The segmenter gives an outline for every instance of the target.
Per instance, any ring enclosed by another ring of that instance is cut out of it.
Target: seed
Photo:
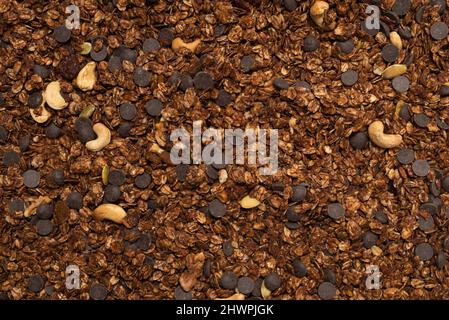
[[[385,79],[392,79],[403,74],[407,71],[407,66],[402,64],[395,64],[386,68],[382,73],[382,77]]]
[[[242,208],[249,209],[254,208],[260,205],[261,202],[258,200],[247,195],[242,199],[240,200],[240,204]]]

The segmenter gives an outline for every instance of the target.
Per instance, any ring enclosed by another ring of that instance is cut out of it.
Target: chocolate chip
[[[410,149],[400,149],[398,152],[396,157],[399,163],[405,165],[409,164],[413,162],[415,158],[414,153],[414,151]]]
[[[28,134],[25,135],[20,137],[19,140],[18,145],[19,143],[19,148],[21,152],[26,152],[28,150],[30,142],[31,136]]]
[[[37,293],[41,291],[44,287],[45,283],[45,279],[40,275],[32,275],[28,280],[28,289],[33,292]]]
[[[263,283],[263,279],[258,278],[255,282],[255,286],[251,294],[254,297],[261,297],[261,288]]]
[[[349,141],[351,145],[354,149],[363,149],[367,146],[369,141],[368,137],[365,133],[361,132],[357,132],[357,133],[352,134],[349,139]]]
[[[392,81],[392,85],[395,90],[399,93],[403,93],[407,91],[409,89],[410,83],[409,79],[407,77],[403,76],[396,76]]]
[[[447,24],[443,22],[437,22],[433,24],[430,29],[430,33],[433,39],[436,40],[441,40],[447,38],[449,30]]]
[[[338,203],[332,203],[327,206],[327,213],[329,216],[330,217],[335,220],[343,218],[345,215],[345,209]]]
[[[363,243],[364,247],[368,249],[374,246],[378,240],[379,237],[377,235],[370,231],[367,231],[363,236]]]
[[[232,245],[231,240],[225,240],[223,244],[223,253],[228,257],[232,256],[234,252],[234,249]]]
[[[340,50],[340,52],[344,54],[348,54],[352,53],[355,47],[352,39],[349,39],[345,41],[341,41],[337,42],[337,45]]]
[[[60,43],[65,43],[69,41],[71,37],[71,30],[67,28],[65,28],[67,27],[63,25],[55,28],[54,31],[53,35],[56,41]]]
[[[430,194],[429,197],[429,203],[430,203],[436,206],[437,210],[441,210],[439,209],[441,208],[443,204],[440,198],[434,196]]]
[[[216,218],[223,217],[226,213],[226,205],[222,203],[217,199],[215,199],[211,201],[208,206],[208,211],[212,216]]]
[[[408,40],[412,38],[412,34],[410,28],[406,26],[399,26],[398,31],[398,35],[399,33],[400,37],[406,40]]]
[[[120,186],[124,184],[126,178],[124,172],[121,170],[111,170],[109,173],[108,179],[109,183],[113,185]]]
[[[304,40],[303,47],[304,52],[311,52],[315,51],[320,48],[320,42],[316,37],[312,35],[308,35]]]
[[[431,202],[429,202],[422,204],[419,209],[421,210],[419,211],[425,211],[433,215],[436,215],[438,211],[438,206]]]
[[[436,6],[440,15],[444,14],[444,13],[446,9],[446,0],[431,0],[430,3],[431,5]]]
[[[51,173],[51,177],[53,181],[53,182],[59,186],[63,186],[65,184],[65,180],[64,171],[61,169],[56,169]]]
[[[53,229],[53,225],[51,221],[49,220],[38,220],[36,224],[37,233],[41,236],[45,236],[49,235],[52,231]]]
[[[8,132],[4,127],[0,125],[0,142],[4,142],[6,141],[8,136]]]
[[[162,111],[164,106],[163,105],[158,99],[150,99],[145,105],[145,109],[147,113],[151,116],[158,116],[160,115]]]
[[[224,289],[233,290],[235,289],[237,285],[238,279],[235,273],[227,271],[223,273],[220,279],[220,284]]]
[[[195,76],[193,80],[194,85],[196,89],[203,90],[209,90],[213,88],[214,86],[214,81],[211,75],[206,72],[200,71]]]
[[[203,274],[205,278],[209,278],[211,275],[211,261],[208,259],[206,259],[203,267]]]
[[[273,272],[272,272],[265,277],[264,282],[265,287],[271,291],[274,291],[281,287],[281,280],[277,273]]]
[[[214,28],[214,37],[219,37],[223,35],[226,31],[226,25],[220,24],[218,25]]]
[[[122,60],[120,57],[112,55],[109,60],[108,63],[108,69],[110,72],[114,72],[120,70],[122,67]]]
[[[255,284],[254,280],[249,277],[248,277],[244,276],[246,277],[241,277],[238,279],[237,286],[238,291],[243,294],[247,295],[251,293],[254,289],[255,288]]]
[[[380,22],[380,28],[383,33],[388,37],[390,36],[390,28],[385,22],[381,21]]]
[[[147,209],[151,212],[155,211],[155,210],[159,209],[159,206],[156,201],[155,201],[151,199],[149,201],[148,199],[147,205]]]
[[[133,74],[133,79],[135,84],[140,87],[145,87],[149,86],[151,80],[151,76],[150,72],[141,67],[136,67]]]
[[[132,123],[130,122],[124,122],[123,124],[122,122],[117,130],[117,131],[120,136],[124,138],[128,137],[130,135],[130,131],[132,128]]]
[[[136,242],[136,244],[137,248],[143,251],[144,251],[148,250],[151,244],[152,240],[151,236],[149,234],[143,233],[139,236],[139,238]]]
[[[337,278],[335,273],[333,269],[330,269],[328,268],[324,270],[324,277],[325,281],[327,281],[335,285],[337,281]]]
[[[439,187],[435,181],[432,181],[429,185],[429,190],[433,196],[437,197],[440,195],[440,191],[441,192]]]
[[[50,74],[50,71],[44,66],[37,64],[36,63],[33,67],[33,72],[37,75],[41,77],[43,79],[47,78]]]
[[[161,47],[160,42],[153,38],[147,38],[143,43],[143,49],[144,53],[153,53],[158,51]]]
[[[76,192],[71,192],[67,195],[66,202],[67,206],[72,209],[79,210],[83,207],[83,197],[80,193],[75,191]]]
[[[28,98],[28,104],[30,108],[36,108],[42,105],[43,99],[43,97],[41,91],[38,91],[31,93]]]
[[[447,263],[447,259],[444,253],[442,251],[438,253],[436,260],[436,264],[439,269],[443,269],[444,267]]]
[[[229,93],[222,89],[219,92],[219,94],[216,100],[215,100],[218,106],[223,107],[224,107],[230,104],[232,99],[232,97]]]
[[[183,301],[188,300],[192,300],[193,297],[191,292],[187,292],[183,290],[180,286],[179,286],[175,288],[175,290],[174,294],[175,300],[181,300]]]
[[[292,230],[296,230],[300,228],[301,227],[300,223],[296,222],[293,222],[289,221],[285,223],[285,225],[288,229]]]
[[[295,186],[291,189],[293,189],[293,193],[291,199],[292,202],[300,202],[304,200],[307,194],[307,189],[306,187],[302,185],[297,185],[299,186]]]
[[[422,22],[423,17],[425,8],[425,6],[421,6],[417,9],[414,19],[415,17],[415,20],[418,24]]]
[[[122,45],[121,45],[116,49],[114,50],[113,55],[113,56],[117,56],[121,58],[122,60],[126,60],[132,63],[135,63],[137,59],[137,54],[136,50],[131,49],[126,47]]]
[[[13,199],[9,204],[9,205],[8,209],[10,213],[21,212],[25,211],[25,202],[21,199],[16,198],[18,199]]]
[[[184,182],[186,180],[188,169],[188,165],[184,164],[178,164],[175,169],[178,181]]]
[[[61,129],[58,127],[53,123],[51,123],[46,127],[45,132],[46,136],[49,138],[55,139],[59,137],[61,133]]]
[[[424,232],[429,232],[434,230],[435,225],[433,217],[430,214],[427,218],[419,217],[418,218],[418,223],[419,229],[423,231]]]
[[[247,55],[243,56],[240,63],[240,67],[242,71],[242,72],[247,73],[255,69],[256,63],[256,58],[255,56],[251,54],[252,55]]]
[[[383,224],[387,224],[388,222],[388,216],[382,211],[378,211],[376,212],[375,212],[374,216],[377,220]]]
[[[20,156],[17,152],[13,151],[6,151],[3,157],[3,165],[8,166],[15,165],[13,164],[18,164],[20,161]]]
[[[293,267],[294,275],[297,277],[302,277],[306,276],[308,272],[306,267],[299,259],[295,258],[292,263]]]
[[[394,45],[392,44],[388,44],[384,46],[382,50],[382,58],[387,62],[391,63],[396,61],[399,55],[399,49]]]
[[[358,80],[358,74],[356,71],[352,70],[348,70],[341,75],[341,79],[342,83],[346,86],[353,86]]]
[[[271,186],[271,190],[275,191],[276,192],[283,192],[285,188],[285,184],[281,182],[273,182]]]
[[[287,90],[289,87],[289,83],[285,79],[279,78],[275,78],[273,81],[273,86],[278,89],[281,90]]]
[[[174,35],[173,31],[169,28],[164,28],[160,30],[159,29],[158,36],[159,42],[164,46],[166,47],[171,46],[172,42],[174,39]]]
[[[141,189],[145,189],[146,188],[150,185],[151,181],[152,180],[150,175],[148,173],[144,172],[144,173],[136,177],[134,184],[137,188]]]
[[[401,108],[399,112],[399,116],[403,119],[407,121],[410,121],[411,117],[409,109],[409,105],[408,104],[404,104]]]
[[[428,124],[430,123],[430,119],[426,114],[422,113],[418,113],[413,116],[414,123],[419,127],[422,128],[427,128]]]
[[[427,243],[422,243],[418,245],[417,245],[415,249],[415,255],[419,257],[420,260],[425,261],[430,260],[433,256],[434,252],[432,246]]]
[[[311,88],[310,84],[305,81],[299,81],[295,83],[294,86],[295,87],[301,87],[307,89],[305,90],[310,90]]]
[[[94,140],[98,137],[97,136],[93,130],[93,125],[92,121],[88,118],[84,117],[79,117],[75,122],[75,130],[77,131],[79,138],[82,143],[85,143],[89,141]]]
[[[45,291],[47,295],[51,296],[54,292],[54,287],[51,285],[49,285],[45,287]]]
[[[104,200],[109,203],[115,203],[120,199],[121,195],[120,187],[118,186],[112,185],[108,185],[104,190]]]
[[[430,167],[427,161],[425,160],[415,160],[412,165],[412,169],[416,176],[423,177],[428,175],[430,171]]]
[[[443,97],[445,97],[449,95],[449,85],[442,85],[439,90],[439,94]]]
[[[35,188],[39,186],[40,182],[40,175],[37,171],[33,170],[27,170],[27,171],[23,173],[22,178],[23,176],[23,182],[26,187],[31,188]]]
[[[134,104],[128,103],[124,103],[120,105],[119,110],[120,115],[123,120],[128,120],[128,121],[132,120],[136,117],[137,113],[137,110]]]
[[[37,207],[36,213],[40,220],[41,219],[45,220],[47,219],[51,219],[54,213],[54,207],[50,204],[42,204]]]
[[[107,297],[108,291],[106,287],[104,285],[100,284],[95,284],[91,286],[89,290],[89,296],[94,300],[103,300]]]
[[[102,36],[96,36],[91,40],[92,46],[92,48],[90,52],[90,56],[94,61],[99,62],[105,60],[108,54],[108,40],[106,37]],[[96,48],[101,48],[97,52]],[[101,46],[97,45],[97,44],[101,43]]]
[[[398,15],[401,16],[407,14],[411,7],[411,1],[409,0],[396,0],[392,8],[392,11]]]
[[[283,0],[283,4],[286,9],[291,12],[292,11],[293,11],[297,8],[297,4],[296,0]]]
[[[324,282],[320,284],[318,288],[318,294],[321,299],[326,300],[330,300],[334,298],[336,294],[336,289],[335,285],[329,282]]]

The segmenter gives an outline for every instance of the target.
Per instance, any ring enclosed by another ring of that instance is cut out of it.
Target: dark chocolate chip
[[[297,4],[296,0],[283,0],[283,4],[286,9],[291,12],[292,11],[293,11],[297,8]]]
[[[45,236],[49,235],[52,231],[53,229],[53,225],[51,221],[49,220],[38,220],[36,224],[37,233],[41,236]]]
[[[19,138],[19,143],[18,141],[20,151],[22,152],[26,152],[28,150],[31,138],[32,137],[28,134],[24,135]]]
[[[417,245],[415,249],[415,254],[420,260],[425,261],[429,260],[432,258],[434,253],[433,249],[431,245],[427,243],[422,243],[418,245]]]
[[[430,171],[430,167],[427,161],[425,160],[415,160],[412,165],[412,169],[416,176],[423,177],[428,175]]]
[[[152,242],[152,239],[150,235],[145,233],[142,233],[139,237],[139,238],[136,242],[136,244],[137,248],[143,251],[144,251],[148,250]]]
[[[422,113],[418,113],[413,116],[414,123],[419,127],[422,128],[427,128],[428,124],[430,123],[430,119],[426,114]]]
[[[419,209],[422,211],[425,211],[433,215],[436,215],[438,211],[438,206],[431,202],[427,202],[427,203],[422,204]]]
[[[349,139],[349,141],[351,145],[354,149],[363,149],[367,147],[369,140],[367,134],[366,134],[362,132],[359,132],[352,134]]]
[[[0,125],[0,142],[4,142],[6,141],[8,136],[8,132],[4,127]]]
[[[379,236],[370,231],[367,231],[363,236],[363,243],[364,247],[368,249],[374,246],[377,243]]]
[[[304,52],[311,52],[315,51],[320,48],[320,42],[316,37],[312,35],[308,35],[304,40],[303,47]]]
[[[45,132],[46,136],[49,138],[55,139],[59,137],[61,133],[61,129],[58,127],[53,123],[51,123],[46,127]]]
[[[203,274],[205,278],[209,278],[211,275],[212,274],[211,270],[212,264],[211,266],[211,261],[208,259],[206,259],[203,267]]]
[[[67,26],[61,25],[63,26],[56,27],[54,30],[54,31],[53,35],[56,41],[60,43],[65,43],[69,41],[71,37],[71,30],[66,27]]]
[[[28,280],[28,289],[33,292],[37,293],[41,291],[44,287],[45,283],[45,279],[40,275],[32,275]]]
[[[337,277],[333,269],[330,269],[328,268],[324,270],[324,277],[325,281],[327,281],[335,285],[337,281]]]
[[[193,83],[195,87],[196,88],[200,90],[209,90],[213,88],[214,86],[214,81],[212,77],[209,73],[201,71],[194,76]]]
[[[320,284],[318,288],[318,294],[321,299],[326,300],[330,300],[334,298],[336,294],[336,289],[335,285],[329,282],[324,282]]]
[[[89,290],[89,296],[94,300],[103,300],[107,297],[108,291],[106,287],[104,285],[100,284],[95,284],[91,286]]]
[[[410,149],[400,149],[398,152],[396,157],[399,163],[405,165],[409,164],[413,162],[415,158],[414,151]]]
[[[289,83],[285,79],[279,78],[275,78],[273,81],[273,86],[278,89],[281,90],[287,90],[289,87]]]
[[[93,130],[93,125],[92,121],[88,118],[84,117],[79,117],[75,122],[75,130],[77,131],[79,138],[82,143],[85,143],[92,140],[95,140],[97,137],[96,133]]]
[[[105,187],[104,192],[104,200],[109,203],[115,203],[120,199],[121,195],[120,187],[118,186],[113,185],[109,185]]]
[[[175,290],[174,294],[175,300],[183,300],[181,301],[188,300],[192,300],[193,297],[191,292],[187,292],[183,290],[180,286],[179,286],[175,288]]]
[[[92,46],[92,48],[90,52],[90,56],[94,61],[99,62],[105,60],[108,54],[108,41],[106,37],[102,36],[96,36],[91,40]],[[96,43],[101,43],[101,47],[96,45],[98,44]],[[98,48],[102,48],[97,51],[95,50]]]
[[[134,184],[137,188],[141,189],[145,189],[150,185],[151,181],[152,180],[150,175],[148,173],[144,172],[144,173],[136,177],[135,180]]]
[[[237,286],[238,291],[243,294],[247,295],[251,293],[254,289],[255,288],[255,284],[254,280],[249,277],[248,277],[244,276],[246,277],[241,277],[238,279]]]
[[[392,81],[392,85],[395,90],[399,93],[403,93],[407,91],[409,89],[410,83],[409,79],[407,77],[403,76],[396,76]]]
[[[235,289],[237,285],[238,279],[235,273],[227,271],[223,273],[220,279],[220,285],[225,289],[231,290]]]
[[[216,100],[217,105],[221,107],[224,107],[230,104],[232,99],[232,97],[229,93],[222,89],[219,92],[219,94]]]
[[[174,35],[173,31],[169,28],[164,28],[160,30],[159,29],[158,35],[159,43],[160,41],[161,45],[166,47],[171,46],[172,42],[174,39]]]
[[[295,258],[292,263],[293,267],[294,275],[297,277],[303,277],[307,275],[308,273],[306,266],[297,258]]]
[[[265,287],[271,291],[277,290],[281,285],[281,280],[277,273],[273,272],[272,272],[266,276],[264,280],[264,283]]]
[[[293,193],[291,199],[292,202],[299,202],[304,200],[307,194],[307,189],[306,187],[302,185],[297,185],[299,186],[295,186],[291,189],[293,189]]]
[[[8,209],[10,213],[21,212],[25,211],[25,203],[22,199],[16,198],[18,199],[13,199],[9,204],[9,205]]]
[[[147,38],[143,43],[143,49],[144,53],[153,53],[158,51],[161,47],[159,41],[153,38]]]
[[[223,35],[226,31],[226,25],[222,24],[217,25],[214,29],[214,37],[219,37]]]
[[[218,178],[218,171],[211,165],[207,165],[206,168],[206,174],[209,178],[213,180],[217,180]]]
[[[124,172],[121,170],[111,170],[109,173],[108,179],[109,183],[113,185],[120,186],[124,184],[126,178]]]
[[[226,205],[222,203],[217,199],[215,199],[211,201],[208,206],[208,211],[212,216],[216,218],[223,217],[226,213]]]
[[[150,212],[156,211],[155,210],[159,209],[159,206],[156,201],[155,201],[151,199],[147,201],[147,207]]]
[[[144,67],[136,67],[133,74],[133,79],[135,84],[140,87],[146,87],[150,85],[151,77],[151,73],[143,68]]]
[[[422,22],[423,17],[425,8],[425,6],[420,6],[417,10],[415,16],[415,20],[418,24]]]
[[[310,84],[305,81],[299,81],[295,83],[294,86],[295,87],[301,87],[307,89],[305,90],[310,90],[311,88]]]
[[[441,182],[443,189],[447,192],[449,192],[449,176],[444,177],[442,180],[442,184]]]
[[[436,6],[437,10],[438,8],[438,12],[441,16],[446,11],[447,3],[446,5],[446,0],[431,0],[430,3],[431,5]]]
[[[252,55],[247,55],[243,56],[240,63],[240,67],[242,71],[242,72],[247,73],[255,69],[256,63],[256,58],[255,56],[251,54]]]
[[[341,75],[341,79],[342,83],[346,86],[353,86],[358,80],[358,73],[354,70],[348,70]]]
[[[274,191],[279,192],[283,192],[285,188],[285,184],[281,182],[275,182],[271,185],[271,189]]]
[[[54,292],[54,287],[51,285],[49,285],[45,287],[45,291],[48,296],[51,296]]]
[[[440,195],[441,191],[439,187],[435,181],[432,181],[429,185],[429,190],[433,196],[438,197]]]
[[[399,16],[402,16],[408,13],[411,7],[411,1],[409,0],[396,0],[391,10]]]
[[[130,133],[130,131],[132,128],[132,123],[130,122],[124,122],[123,124],[122,122],[117,130],[120,136],[124,138],[129,137]]]
[[[438,253],[436,260],[436,264],[439,269],[443,269],[444,267],[447,263],[447,259],[445,254],[442,251]]]
[[[388,222],[388,216],[382,211],[377,211],[374,215],[374,216],[377,220],[383,224],[387,224]]]
[[[411,117],[409,109],[409,105],[408,104],[404,104],[401,108],[399,112],[399,116],[403,119],[407,121],[410,121]]]
[[[382,58],[387,62],[391,63],[396,61],[399,55],[399,49],[394,45],[392,44],[388,44],[384,46],[382,50]]]
[[[186,180],[188,169],[188,165],[184,164],[178,164],[175,169],[178,181],[184,182]]]
[[[65,180],[64,171],[61,169],[55,169],[51,174],[51,175],[53,182],[59,186],[63,186],[65,184]]]
[[[137,110],[134,104],[128,103],[124,103],[120,105],[119,110],[120,115],[123,120],[128,120],[128,121],[132,120],[136,117],[137,113]]]
[[[439,94],[443,97],[445,97],[449,95],[449,85],[442,85],[439,90]]]
[[[17,152],[13,151],[6,151],[3,157],[3,165],[8,166],[15,165],[13,164],[18,164],[20,161],[20,156]]]
[[[109,60],[108,63],[108,69],[110,72],[114,72],[120,70],[122,67],[122,59],[118,56],[116,56],[112,55]]]
[[[54,213],[54,207],[50,204],[44,204],[46,203],[39,205],[37,208],[36,213],[40,220],[41,219],[45,220],[47,219],[51,219]]]
[[[427,218],[419,217],[418,216],[418,221],[419,229],[423,231],[424,232],[429,232],[434,230],[435,225],[433,217],[430,214]]]
[[[72,209],[79,210],[83,207],[83,197],[79,192],[73,191],[75,192],[71,192],[67,195],[66,202],[67,206]]]
[[[37,64],[36,63],[33,67],[33,72],[37,75],[41,77],[43,79],[47,78],[50,74],[50,71],[44,66]]]
[[[337,46],[339,47],[341,53],[345,54],[349,54],[352,53],[355,47],[354,45],[354,41],[351,39],[349,39],[345,41],[341,41],[337,42]]]
[[[232,245],[231,240],[225,240],[223,244],[223,253],[228,257],[232,256],[234,252],[234,249]]]
[[[399,26],[398,31],[398,35],[399,33],[400,37],[406,40],[408,40],[412,38],[412,34],[410,28],[407,26]]]
[[[436,40],[441,40],[447,38],[449,30],[447,24],[443,22],[437,22],[433,24],[430,29],[430,33],[433,39]]]
[[[26,187],[31,188],[35,188],[39,186],[40,182],[40,175],[37,171],[33,170],[27,170],[27,171],[23,173],[23,182]]]
[[[28,98],[28,104],[30,108],[36,108],[42,105],[43,99],[42,93],[41,91],[38,91],[31,93]]]
[[[285,225],[288,229],[292,230],[296,230],[300,228],[301,226],[301,224],[297,222],[293,222],[289,221],[285,223]]]
[[[114,50],[113,55],[113,56],[117,56],[121,58],[122,60],[126,60],[132,63],[135,63],[137,59],[137,54],[136,50],[128,48],[122,45],[118,47],[118,48]]]
[[[390,36],[390,28],[385,22],[381,21],[380,22],[380,28],[383,33],[388,37]]]
[[[157,99],[150,99],[145,105],[145,109],[147,113],[151,116],[159,116],[161,113],[164,107],[162,103]]]
[[[340,203],[332,203],[327,206],[327,213],[331,218],[336,220],[339,219],[343,218],[345,215],[345,210]]]

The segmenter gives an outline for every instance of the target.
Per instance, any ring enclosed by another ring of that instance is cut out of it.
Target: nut
[[[76,84],[78,88],[84,91],[92,90],[97,80],[96,71],[95,73],[96,63],[92,61],[92,62],[87,63],[80,71],[76,79]]]
[[[319,27],[323,29],[330,30],[334,29],[337,23],[333,22],[327,26],[324,25],[324,18],[326,14],[329,9],[329,5],[326,1],[316,0],[312,5],[310,9],[310,15],[312,19]]]
[[[402,142],[402,136],[397,134],[384,134],[384,124],[380,121],[375,121],[371,123],[368,129],[369,136],[372,142],[378,146],[382,148],[393,148],[399,146]]]
[[[221,169],[218,173],[218,176],[220,184],[222,184],[226,182],[228,178],[228,175],[226,170],[225,169]]]
[[[187,43],[182,40],[180,37],[176,38],[172,41],[172,49],[175,51],[177,51],[182,48],[185,48],[191,51],[191,52],[195,52],[196,49],[201,42],[200,38],[192,42]]]
[[[81,117],[90,118],[95,110],[95,106],[91,105],[89,105],[85,107],[79,115],[79,117]]]
[[[34,121],[38,123],[44,123],[51,117],[51,113],[42,105],[42,106],[36,109],[29,109],[31,115]],[[39,111],[39,112],[36,111],[40,110]]]
[[[385,79],[392,79],[403,74],[407,71],[407,66],[403,64],[395,64],[386,68],[382,73],[382,77]]]
[[[109,171],[109,167],[108,165],[104,165],[102,169],[102,181],[104,185],[108,185]]]
[[[258,200],[247,195],[247,196],[240,200],[240,204],[242,208],[249,209],[257,207],[261,202]]]
[[[43,98],[44,98],[48,106],[55,110],[61,110],[68,106],[68,103],[66,102],[61,94],[61,89],[59,81],[53,81],[48,84],[43,94]]]
[[[81,55],[85,55],[89,54],[92,48],[92,46],[90,42],[84,42],[81,46],[82,50],[80,52]]]
[[[400,36],[396,31],[392,31],[391,33],[390,31],[390,42],[400,50],[402,49],[402,41]]]
[[[237,293],[227,298],[217,298],[214,300],[245,300],[245,295],[240,293]]]
[[[117,205],[113,204],[102,204],[93,211],[92,215],[93,215],[95,219],[102,221],[103,220],[109,220],[114,222],[117,223],[125,225],[127,227],[129,227],[125,220],[125,219],[127,215],[126,211],[121,207]]]
[[[96,152],[102,150],[105,146],[109,144],[111,140],[111,132],[104,124],[98,123],[93,126],[93,130],[97,135],[97,139],[89,141],[86,144],[86,148],[91,151]]]
[[[47,196],[40,196],[39,198],[34,200],[26,209],[24,212],[24,217],[30,217],[30,216],[35,214],[36,212],[37,206],[38,208],[41,204],[45,203],[47,204],[51,202],[51,199]]]
[[[266,281],[263,281],[261,287],[261,294],[264,300],[265,299],[266,299],[270,297],[271,296],[271,292],[267,287],[266,289],[265,282]]]

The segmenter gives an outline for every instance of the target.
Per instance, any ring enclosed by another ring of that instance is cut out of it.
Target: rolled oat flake
[[[425,160],[415,160],[412,165],[412,169],[416,176],[423,177],[428,175],[430,171],[430,167],[427,161]]]
[[[37,171],[33,170],[27,170],[23,175],[23,182],[26,187],[31,188],[36,188],[38,185],[39,187],[40,179],[40,175]]]
[[[427,243],[422,243],[418,245],[417,245],[415,249],[415,254],[420,260],[425,261],[429,260],[432,258],[434,253],[433,249],[431,245]]]

